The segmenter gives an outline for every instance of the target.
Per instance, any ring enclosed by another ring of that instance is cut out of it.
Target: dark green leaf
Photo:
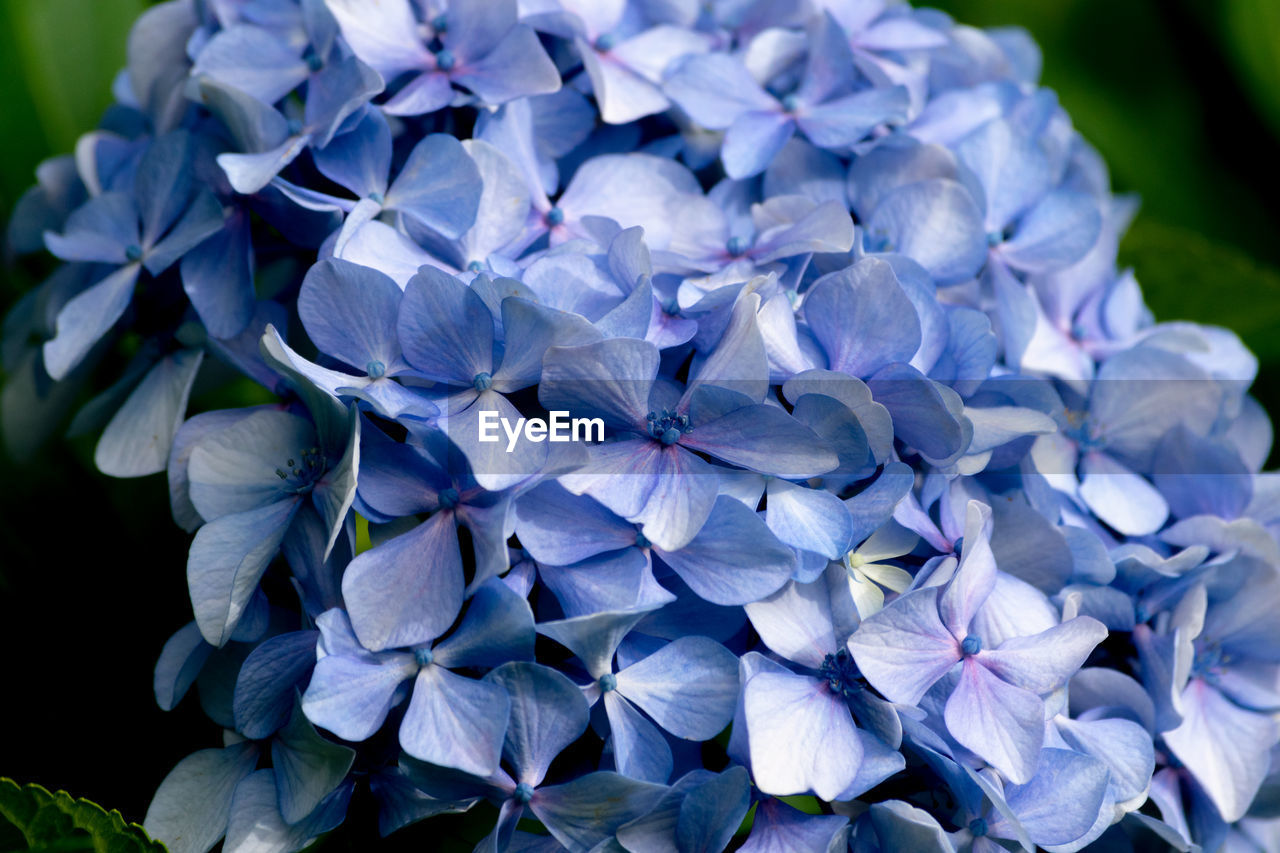
[[[129,823],[116,811],[108,812],[98,805],[83,799],[75,799],[63,791],[52,793],[39,785],[31,784],[20,787],[12,780],[0,777],[0,824],[6,823],[10,826],[0,832],[0,840],[11,840],[19,843],[17,850],[42,851],[93,851],[97,853],[165,853],[164,845],[149,838],[142,827]]]
[[[1257,263],[1236,248],[1210,240],[1188,229],[1156,223],[1140,218],[1122,243],[1121,265],[1132,266],[1141,285],[1148,305],[1160,321],[1180,319],[1226,327],[1236,332],[1263,362],[1275,362],[1280,356],[1280,270]]]
[[[1276,133],[1280,134],[1280,17],[1280,5],[1273,0],[1223,0],[1215,6],[1230,56],[1255,103]]]

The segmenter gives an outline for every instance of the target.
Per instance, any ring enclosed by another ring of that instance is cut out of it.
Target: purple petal
[[[1098,451],[1085,454],[1080,464],[1081,478],[1080,495],[1088,507],[1103,521],[1121,533],[1130,536],[1142,536],[1158,531],[1168,518],[1168,506],[1158,490],[1145,478],[1130,469],[1110,455]]]
[[[196,350],[182,350],[161,360],[150,371],[108,423],[95,449],[94,461],[99,470],[111,476],[122,477],[143,476],[165,470],[174,437],[184,417],[190,392],[203,358],[203,352]]]
[[[553,347],[547,350],[543,360],[539,399],[547,409],[567,409],[575,416],[603,417],[607,424],[616,428],[636,430],[644,428],[651,387],[658,370],[659,354],[657,348],[647,342],[620,338],[615,338],[576,347]]]
[[[804,479],[822,474],[837,467],[840,460],[813,431],[778,407],[759,404],[739,408],[706,422],[694,422],[692,430],[680,438],[680,445],[707,453],[729,463],[762,473],[771,474],[787,479]],[[695,418],[700,414],[695,406],[693,414]]]
[[[433,649],[433,661],[447,668],[470,667],[494,667],[513,660],[532,660],[534,655],[535,630],[532,612],[527,601],[499,580],[491,579],[478,587],[460,624],[448,637]]]
[[[555,93],[561,86],[560,74],[542,46],[536,33],[528,26],[518,25],[510,28],[502,39],[488,54],[478,61],[468,62],[453,76],[454,81],[472,91],[487,105],[492,106],[502,104],[517,98]]]
[[[847,507],[837,496],[823,489],[813,489],[797,485],[781,479],[769,480],[765,518],[768,526],[779,539],[792,547],[817,553],[831,560],[841,558],[852,545],[852,521]]]
[[[842,850],[847,846],[848,818],[837,815],[811,815],[797,810],[778,799],[769,798],[759,803],[750,835],[740,850],[749,853],[825,853],[835,850]]]
[[[583,616],[538,623],[537,631],[566,647],[580,659],[588,673],[594,680],[613,672],[612,658],[623,639],[651,608],[637,609],[622,611],[607,611]]]

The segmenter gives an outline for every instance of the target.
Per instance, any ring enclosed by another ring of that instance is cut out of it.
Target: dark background
[[[938,4],[964,22],[984,26],[1022,24],[1036,36],[1045,54],[1043,82],[1056,89],[1078,127],[1108,159],[1116,191],[1140,193],[1143,209],[1122,248],[1122,262],[1133,266],[1158,319],[1189,319],[1228,326],[1238,331],[1263,362],[1255,393],[1272,413],[1280,412],[1280,154],[1280,5],[1271,0],[1044,0],[949,0]],[[115,481],[93,471],[91,439],[55,440],[41,448],[0,458],[0,757],[0,774],[88,797],[140,822],[155,787],[177,760],[195,749],[217,745],[219,736],[191,696],[173,713],[160,712],[150,689],[154,661],[168,635],[191,619],[184,578],[188,536],[170,522],[164,476]],[[127,27],[146,4],[141,0],[0,0],[0,222],[29,183],[39,159],[71,150],[77,135],[91,128],[110,99],[110,82],[123,61]],[[39,263],[0,271],[0,308],[6,308],[34,279]]]

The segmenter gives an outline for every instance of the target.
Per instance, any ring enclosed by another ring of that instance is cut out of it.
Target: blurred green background
[[[1280,415],[1280,65],[1280,0],[942,0],[936,4],[964,22],[981,26],[1024,25],[1045,53],[1043,82],[1056,90],[1078,127],[1110,163],[1115,190],[1140,194],[1142,211],[1122,247],[1122,263],[1133,266],[1158,319],[1192,319],[1234,328],[1260,357],[1262,377],[1254,391],[1274,415]],[[184,568],[188,538],[169,523],[164,478],[114,482],[91,471],[89,442],[49,446],[19,466],[0,455],[0,640],[6,672],[6,748],[0,755],[0,773],[69,790],[121,809],[129,819],[141,820],[151,793],[169,767],[188,751],[216,743],[217,733],[191,702],[165,715],[150,701],[151,664],[167,636],[187,621]],[[123,62],[126,32],[146,0],[0,0],[0,222],[29,183],[40,159],[70,150],[109,102],[111,81]],[[0,308],[32,282],[26,267],[0,275]]]

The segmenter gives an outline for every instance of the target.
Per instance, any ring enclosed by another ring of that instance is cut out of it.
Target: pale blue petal
[[[501,688],[510,698],[510,720],[501,754],[515,771],[517,781],[536,786],[540,784],[555,757],[585,732],[588,724],[588,707],[581,690],[564,676],[548,667],[533,663],[514,662],[495,669],[485,677],[485,683]]]
[[[408,754],[423,761],[482,777],[488,776],[498,769],[504,733],[507,729],[510,701],[502,686],[457,675],[440,666],[430,665],[420,669],[414,685],[412,697],[399,730],[400,743]]]
[[[238,783],[253,771],[258,755],[257,746],[243,741],[225,748],[200,750],[186,757],[173,768],[161,783],[151,801],[143,825],[151,836],[163,842],[171,853],[204,853],[214,846],[227,830],[233,794]]]
[[[343,577],[343,596],[351,616],[352,624],[363,645],[373,651],[423,643],[440,636],[453,622],[463,602],[463,569],[455,522],[451,512],[439,512],[412,530],[358,555],[348,566]]]
[[[738,694],[738,669],[736,656],[714,640],[705,637],[687,636],[671,642],[656,652],[618,672],[616,676],[617,691],[642,709],[662,727],[676,736],[692,740],[708,740],[720,732],[730,722]]]

